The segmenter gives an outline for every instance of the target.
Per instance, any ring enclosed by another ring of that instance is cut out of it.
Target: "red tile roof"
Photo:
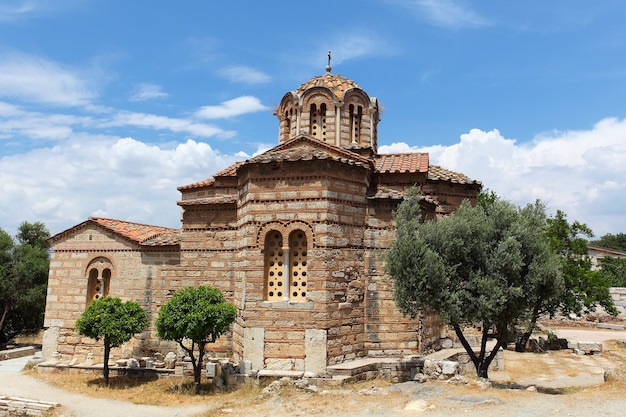
[[[191,184],[180,186],[177,189],[180,191],[191,189],[201,188],[210,185],[214,183],[216,177],[222,177],[235,176],[238,168],[246,162],[244,161],[239,161],[235,163],[213,175],[211,178]]]
[[[252,162],[261,163],[268,163],[276,161],[321,160],[328,159],[343,162],[352,165],[371,167],[371,160],[347,149],[328,144],[306,134],[302,134],[246,161],[246,163]],[[313,146],[300,146],[301,144],[311,145]]]
[[[428,153],[401,153],[399,154],[381,154],[375,156],[375,160],[376,172],[383,173],[424,173],[429,171],[429,157]]]
[[[93,222],[121,236],[141,245],[148,246],[158,246],[179,244],[178,229],[169,228],[119,220],[107,218],[95,217],[90,217],[89,221]]]
[[[471,184],[480,185],[481,182],[472,179],[461,173],[449,170],[440,166],[434,165],[430,165],[428,172],[428,179],[436,181],[449,181],[453,183],[464,184]]]

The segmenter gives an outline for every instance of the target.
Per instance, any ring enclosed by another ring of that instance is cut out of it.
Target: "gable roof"
[[[213,175],[211,178],[191,184],[180,186],[177,189],[181,191],[200,188],[212,185],[217,177],[233,177],[241,166],[251,163],[268,163],[280,161],[317,160],[328,159],[368,168],[372,168],[372,161],[369,159],[349,150],[331,145],[316,139],[306,134],[302,134],[298,136],[274,147],[263,153],[244,161],[239,161]]]
[[[371,160],[347,149],[328,144],[317,139],[307,134],[300,134],[294,138],[282,143],[275,147],[246,161],[246,163],[269,163],[279,161],[322,160],[331,160],[372,169],[373,167]]]
[[[178,229],[170,228],[107,218],[95,217],[90,217],[87,221],[83,222],[78,225],[66,230],[51,237],[49,241],[54,242],[90,224],[94,224],[103,228],[134,243],[143,246],[166,246],[177,245],[180,239]]]

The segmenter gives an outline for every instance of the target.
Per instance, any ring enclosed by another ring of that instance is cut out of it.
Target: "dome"
[[[324,87],[329,89],[337,99],[341,99],[346,91],[356,88],[360,89],[357,83],[339,74],[332,74],[327,72],[323,75],[317,76],[302,84],[296,91],[298,96],[302,96],[304,92],[312,88],[319,87]]]

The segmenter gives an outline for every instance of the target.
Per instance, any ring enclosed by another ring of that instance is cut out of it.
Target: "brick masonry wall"
[[[65,361],[78,360],[91,351],[97,356],[103,354],[102,343],[78,335],[75,329],[75,323],[87,306],[88,273],[87,269],[91,261],[97,258],[105,258],[111,262],[113,267],[109,287],[109,296],[139,302],[146,311],[151,321],[156,319],[158,301],[162,300],[168,290],[160,278],[162,266],[179,263],[179,255],[177,250],[143,251],[135,245],[92,225],[69,237],[64,241],[55,243],[52,255],[49,274],[44,327],[53,329],[44,350],[48,353],[59,352]],[[122,347],[113,351],[116,357],[145,356],[147,352],[163,349],[162,343],[157,339],[153,328],[151,327]],[[166,344],[165,349],[171,349],[171,344]]]

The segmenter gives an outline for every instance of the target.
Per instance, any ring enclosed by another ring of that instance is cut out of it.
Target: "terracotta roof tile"
[[[195,189],[204,187],[212,185],[215,181],[215,177],[224,177],[235,176],[238,168],[246,162],[244,161],[239,161],[235,163],[213,175],[211,178],[191,184],[180,186],[177,189],[180,191],[191,189]]]
[[[428,172],[428,179],[436,181],[449,181],[453,183],[464,184],[473,184],[480,185],[481,182],[472,179],[461,173],[455,172],[447,169],[440,166],[434,165],[430,165]]]
[[[89,220],[121,236],[141,245],[148,246],[157,246],[178,244],[179,240],[178,233],[178,229],[169,228],[107,218],[95,217],[90,217]]]
[[[268,163],[278,161],[321,160],[328,159],[343,162],[352,165],[356,165],[371,168],[371,160],[352,151],[323,142],[308,135],[304,134],[281,144],[245,162]],[[311,146],[298,146],[301,144],[313,145]]]
[[[317,76],[302,84],[296,91],[300,95],[301,95],[308,90],[315,87],[324,87],[329,89],[334,94],[336,98],[341,99],[346,91],[355,88],[361,89],[360,88],[357,83],[341,75],[337,74],[326,73],[322,75]]]
[[[429,157],[428,153],[401,153],[399,154],[381,154],[376,156],[375,159],[376,172],[383,173],[423,173],[428,172],[429,164]]]

